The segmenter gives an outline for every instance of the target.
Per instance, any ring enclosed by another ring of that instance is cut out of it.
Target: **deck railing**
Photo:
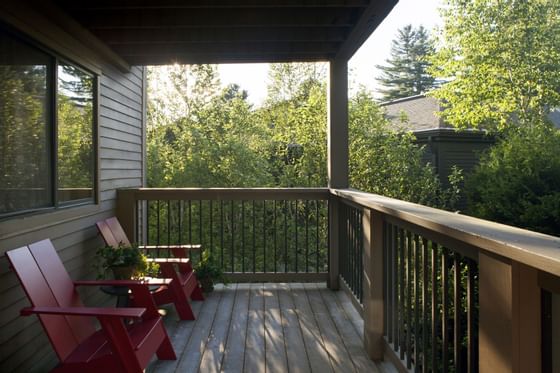
[[[240,280],[246,279],[279,280],[325,280],[328,272],[328,189],[219,189],[186,189],[131,189],[119,191],[119,200],[129,200],[129,204],[121,205],[121,211],[129,210],[121,217],[122,224],[140,242],[151,245],[166,244],[200,244],[230,277]],[[200,253],[192,256],[194,264],[200,259]]]
[[[339,198],[331,200],[331,204],[339,206],[338,223],[341,236],[338,248],[341,258],[356,255],[361,250],[353,242],[363,241],[362,260],[350,265],[351,270],[362,273],[348,273],[348,265],[341,259],[340,279],[356,295],[355,284],[363,284],[361,304],[365,326],[364,341],[372,359],[390,358],[395,363],[416,372],[537,371],[550,371],[552,360],[551,352],[550,302],[551,292],[560,294],[560,238],[550,236],[350,189],[330,191]],[[361,216],[361,226],[356,223],[356,216]]]
[[[372,359],[390,359],[402,368],[417,372],[552,371],[551,294],[560,294],[560,238],[545,235],[465,216],[350,189],[129,189],[119,191],[118,214],[124,229],[144,243],[203,243],[235,281],[327,281],[334,290],[340,285],[351,294],[364,319],[364,344]]]

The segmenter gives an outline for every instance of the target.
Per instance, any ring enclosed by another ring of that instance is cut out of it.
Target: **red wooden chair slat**
[[[120,242],[126,245],[130,245],[130,242],[123,229],[116,217],[112,217],[107,219],[106,218],[105,223],[106,223],[117,242]]]
[[[154,301],[159,305],[163,304],[174,303],[176,309],[179,316],[182,320],[193,320],[195,317],[189,302],[189,297],[194,300],[203,300],[204,298],[199,283],[194,274],[192,266],[188,258],[154,258],[153,261],[159,264],[162,275],[167,278],[172,279],[167,289],[161,289],[153,294]],[[112,217],[105,220],[97,222],[96,224],[101,235],[107,245],[116,246],[120,243],[127,244],[131,244],[116,217]],[[186,245],[183,247],[201,247],[197,245]],[[172,245],[165,247],[173,249]]]
[[[6,256],[17,275],[33,307],[22,309],[21,315],[37,314],[61,363],[54,371],[61,372],[142,372],[155,353],[161,359],[176,359],[175,354],[153,300],[146,285],[131,281],[129,285],[135,295],[135,304],[146,308],[115,309],[107,308],[89,308],[83,306],[74,285],[50,241],[46,240],[34,244],[7,252]],[[122,322],[124,317],[141,317],[140,321],[127,325]],[[103,329],[96,331],[91,316],[96,316]],[[103,285],[101,281],[87,281],[84,285]]]
[[[27,247],[22,247],[6,253],[12,266],[15,270],[24,290],[33,306],[41,306],[58,307],[58,304],[51,290],[45,280],[35,260]],[[66,318],[62,316],[50,315],[38,315],[40,320],[57,355],[61,361],[65,360],[78,345],[78,343],[70,326]]]
[[[66,307],[84,307],[72,281],[65,268],[60,260],[56,251],[50,240],[44,240],[29,245],[29,249],[53,294],[59,306]],[[79,344],[96,331],[92,320],[84,317],[72,316],[65,316]]]

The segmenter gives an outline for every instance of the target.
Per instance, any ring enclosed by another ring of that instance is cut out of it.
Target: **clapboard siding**
[[[115,215],[116,188],[142,186],[144,162],[143,158],[144,136],[143,122],[144,114],[143,68],[133,66],[129,73],[123,73],[99,60],[91,62],[102,69],[102,74],[99,78],[98,117],[98,134],[99,204],[73,207],[68,209],[18,217],[0,222],[0,255],[7,251],[41,239],[50,238],[70,275],[75,279],[94,278],[96,274],[95,267],[91,265],[95,257],[95,250],[103,244],[97,233],[94,222]],[[0,263],[0,372],[23,371],[45,371],[56,365],[57,359],[37,318],[19,316],[20,309],[29,305],[16,277],[9,270],[6,258],[2,256]],[[103,304],[114,301],[95,288],[79,291],[85,295],[85,301],[88,305]]]

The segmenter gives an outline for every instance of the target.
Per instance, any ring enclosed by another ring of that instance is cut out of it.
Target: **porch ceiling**
[[[323,61],[338,58],[349,59],[386,16],[398,0],[193,0],[189,1],[175,0],[54,0],[59,7],[102,41],[127,62],[133,65],[169,64],[175,62],[190,63],[267,62],[294,61]]]

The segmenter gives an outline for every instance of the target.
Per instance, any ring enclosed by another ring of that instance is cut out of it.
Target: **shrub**
[[[482,156],[480,164],[467,179],[465,187],[469,208],[468,212],[474,216],[549,234],[559,235],[560,231],[560,132],[548,124],[541,123],[523,128],[519,128],[504,135],[501,141]]]

